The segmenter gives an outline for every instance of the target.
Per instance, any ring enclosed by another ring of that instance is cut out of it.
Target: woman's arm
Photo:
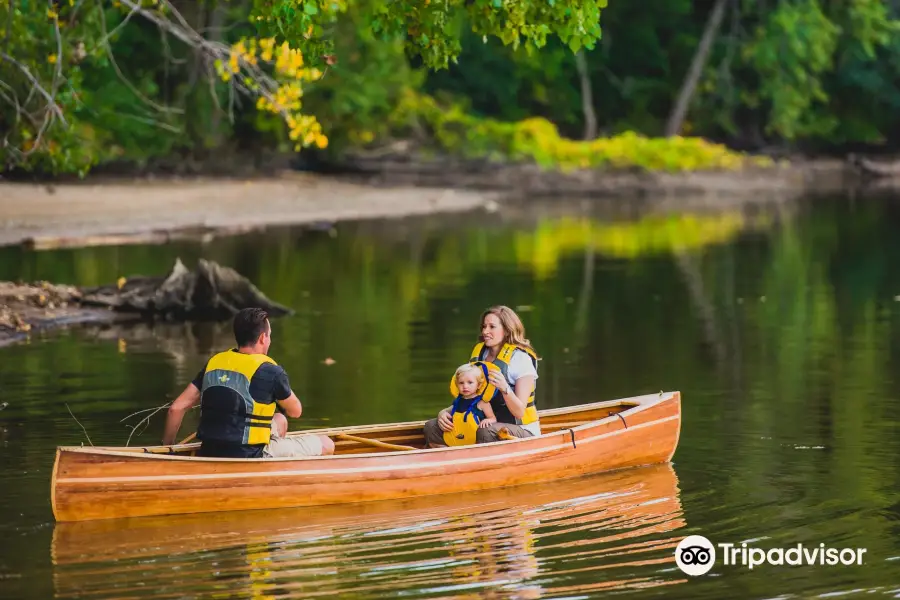
[[[451,431],[453,427],[452,421],[450,417],[450,413],[453,409],[452,404],[450,407],[441,410],[438,414],[437,420],[439,426],[442,431]]]
[[[492,371],[490,374],[491,381],[501,393],[507,406],[512,414],[517,418],[521,419],[524,415],[527,403],[533,389],[535,381],[535,377],[530,375],[520,377],[515,383],[515,389],[511,388],[508,383],[502,375]]]

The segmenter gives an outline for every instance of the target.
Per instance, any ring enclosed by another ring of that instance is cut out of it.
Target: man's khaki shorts
[[[317,435],[306,435],[282,437],[278,437],[271,435],[269,444],[263,450],[264,457],[272,458],[281,457],[296,457],[317,456],[321,455],[323,450],[321,442]]]

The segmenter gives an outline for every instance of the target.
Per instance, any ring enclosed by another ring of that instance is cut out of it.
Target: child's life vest
[[[473,398],[463,398],[459,391],[455,373],[451,380],[450,387],[451,394],[455,397],[451,410],[451,416],[453,423],[453,430],[443,433],[444,442],[449,446],[458,446],[475,444],[479,424],[486,416],[484,412],[477,408],[477,404],[483,400],[488,403],[496,391],[494,385],[490,383],[488,374],[492,369],[502,374],[501,368],[491,363],[480,361],[473,361],[474,365],[482,369],[484,376],[484,381]]]

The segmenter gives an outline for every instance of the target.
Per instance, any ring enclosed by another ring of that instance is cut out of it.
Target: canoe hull
[[[69,521],[238,510],[266,509],[363,502],[455,493],[533,483],[669,461],[676,450],[680,429],[680,393],[635,397],[636,407],[616,415],[534,438],[463,447],[291,459],[209,459],[87,448],[58,448],[51,493],[54,515],[58,521]],[[564,414],[567,409],[556,409],[556,414]]]

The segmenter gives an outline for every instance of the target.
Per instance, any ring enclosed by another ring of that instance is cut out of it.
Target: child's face
[[[467,398],[475,396],[478,390],[478,382],[476,376],[471,373],[463,373],[457,376],[457,385],[462,396]]]

